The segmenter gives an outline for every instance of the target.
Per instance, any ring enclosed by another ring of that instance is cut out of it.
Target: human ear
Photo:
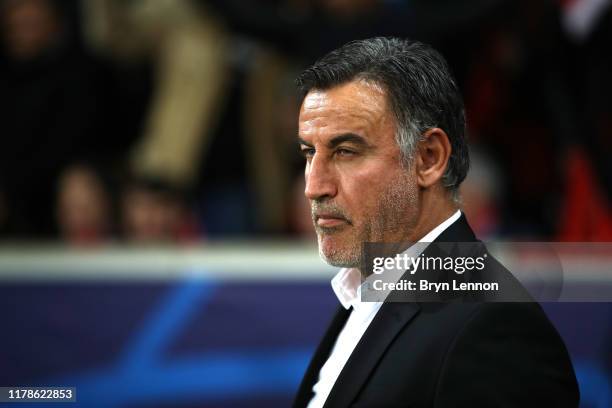
[[[445,131],[439,128],[433,128],[426,131],[423,135],[417,146],[416,155],[416,167],[417,181],[420,187],[424,188],[428,188],[439,182],[442,178],[447,168],[452,149],[450,143],[448,136]]]

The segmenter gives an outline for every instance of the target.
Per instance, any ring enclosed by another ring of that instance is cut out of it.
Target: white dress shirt
[[[333,291],[344,308],[353,308],[331,351],[330,355],[320,371],[318,381],[313,387],[314,396],[308,404],[308,408],[321,408],[325,403],[334,385],[344,366],[383,303],[384,302],[360,302],[361,282],[360,270],[353,268],[344,268],[339,271],[331,281]],[[423,237],[419,242],[426,243],[434,241],[437,237],[460,217],[461,213],[458,209],[454,214]],[[426,246],[419,246],[420,251],[424,250]]]

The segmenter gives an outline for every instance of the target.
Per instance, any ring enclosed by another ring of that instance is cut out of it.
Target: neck
[[[422,195],[420,201],[419,212],[410,242],[415,242],[419,240],[455,213],[459,208],[452,198],[451,193],[445,190],[425,190]]]

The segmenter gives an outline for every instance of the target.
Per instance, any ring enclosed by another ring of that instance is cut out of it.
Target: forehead
[[[311,90],[305,97],[300,110],[299,125],[299,132],[301,137],[318,136],[331,136],[341,133],[357,133],[369,138],[381,137],[384,131],[393,131],[394,123],[393,117],[389,108],[385,91],[377,84],[363,80],[356,80],[324,90]]]

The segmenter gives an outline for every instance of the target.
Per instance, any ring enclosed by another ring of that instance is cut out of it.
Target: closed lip
[[[342,216],[329,213],[317,213],[316,212],[315,217],[316,220],[321,219],[335,219],[342,220],[346,221],[347,220],[343,217]]]
[[[347,219],[339,215],[327,213],[319,213],[315,215],[315,221],[317,225],[322,226],[336,226],[345,223],[349,223]]]

